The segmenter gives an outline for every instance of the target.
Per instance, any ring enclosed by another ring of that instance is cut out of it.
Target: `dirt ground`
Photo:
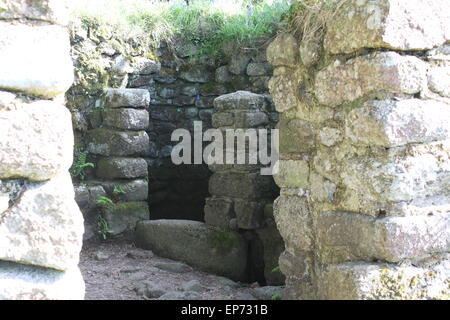
[[[124,242],[96,242],[85,243],[81,255],[80,268],[86,284],[86,300],[151,300],[155,299],[180,300],[243,300],[270,299],[275,295],[280,296],[280,287],[260,287],[256,284],[247,284],[237,283],[229,279],[195,270],[185,264],[156,256],[151,251],[137,248],[132,244]]]

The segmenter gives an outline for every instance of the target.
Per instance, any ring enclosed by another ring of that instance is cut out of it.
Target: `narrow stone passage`
[[[226,278],[198,271],[183,263],[159,257],[151,251],[137,248],[132,244],[124,242],[92,242],[86,242],[81,253],[80,266],[86,285],[86,300],[234,300],[267,300],[280,298],[282,293],[282,287],[260,287],[256,284],[248,284],[238,283]]]

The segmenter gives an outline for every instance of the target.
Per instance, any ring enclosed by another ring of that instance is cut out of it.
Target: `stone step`
[[[230,278],[239,281],[245,281],[247,272],[246,268],[247,264],[247,245],[242,236],[234,232],[224,232],[217,228],[205,224],[201,222],[186,220],[151,220],[138,222],[136,229],[136,242],[139,247],[152,250],[159,255],[176,260],[181,260],[198,269]]]
[[[119,109],[107,109],[103,110],[102,114],[103,118],[103,126],[116,129],[129,130],[144,130],[148,129],[149,123],[149,115],[148,111],[144,110],[138,110],[130,108],[123,108]]]
[[[116,89],[108,88],[103,90],[103,106],[107,108],[113,108],[130,107],[139,108],[148,107],[150,103],[150,92],[145,89],[124,88]]]
[[[104,179],[130,179],[144,177],[148,176],[148,168],[147,163],[144,159],[140,158],[125,158],[116,157],[112,158],[108,158],[102,159],[97,163],[97,169],[96,173],[97,177]]]

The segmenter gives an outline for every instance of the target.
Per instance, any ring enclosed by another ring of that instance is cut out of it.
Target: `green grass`
[[[241,46],[251,46],[255,39],[268,39],[272,36],[283,26],[282,22],[283,18],[290,8],[290,1],[274,0],[218,0],[213,4],[207,0],[191,0],[189,7],[182,1],[156,2],[146,0],[89,0],[79,0],[74,7],[73,20],[81,19],[85,23],[97,27],[104,25],[114,26],[115,33],[131,38],[147,37],[152,39],[154,45],[156,46],[163,40],[171,44],[178,36],[201,46],[205,54],[217,54],[228,41]]]

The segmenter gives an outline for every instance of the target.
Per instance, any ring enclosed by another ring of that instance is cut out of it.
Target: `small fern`
[[[106,240],[109,234],[110,234],[114,232],[113,230],[109,228],[108,222],[101,216],[99,215],[97,219],[96,228],[96,233],[104,240]]]
[[[112,199],[109,198],[105,196],[99,196],[97,200],[96,199],[96,204],[101,207],[111,207],[115,205]]]
[[[126,194],[126,193],[121,186],[115,186],[113,192],[114,195],[121,195]]]
[[[89,167],[94,167],[94,164],[90,162],[86,162],[88,153],[89,152],[85,151],[77,150],[76,152],[78,155],[71,167],[70,172],[73,177],[77,177],[81,180],[85,180],[85,169]]]

